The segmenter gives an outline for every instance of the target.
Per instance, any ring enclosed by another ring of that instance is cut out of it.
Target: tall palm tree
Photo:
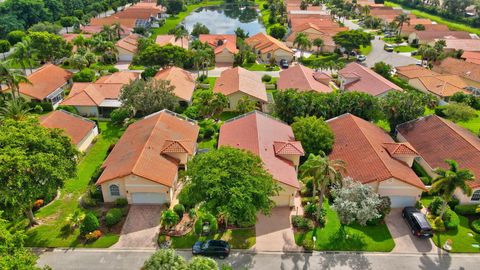
[[[324,42],[323,39],[319,38],[315,38],[313,41],[313,45],[317,47],[317,57],[321,51],[323,51]]]
[[[0,64],[0,84],[6,84],[11,90],[12,95],[13,99],[15,99],[20,96],[19,87],[20,83],[26,83],[31,84],[27,77],[24,74],[17,70],[8,69],[10,60],[8,60]]]
[[[312,44],[306,33],[300,32],[299,34],[298,32],[293,42],[293,45],[297,47],[301,50],[301,53],[300,57],[302,58],[304,53],[304,50],[311,48]]]
[[[437,50],[436,50],[432,47],[428,45],[421,45],[418,50],[418,54],[422,56],[422,61],[425,60],[427,61],[427,65],[429,65],[431,60],[432,61],[435,60],[438,54]]]
[[[396,21],[399,32],[398,30],[398,36],[400,36],[402,32],[403,27],[405,23],[408,25],[410,25],[410,17],[408,14],[402,13],[394,18],[394,21],[395,23]]]
[[[113,41],[115,40],[115,36],[116,34],[112,27],[111,27],[108,25],[103,25],[102,30],[99,32],[109,41]]]
[[[118,40],[119,39],[120,39],[123,33],[125,33],[125,30],[124,30],[119,22],[117,22],[113,24],[111,28],[112,28],[112,30],[116,35]]]
[[[451,200],[454,193],[457,189],[459,189],[468,196],[471,196],[472,192],[472,188],[468,184],[468,182],[474,181],[475,177],[471,171],[467,169],[460,169],[458,163],[453,160],[444,160],[449,166],[448,170],[441,168],[437,168],[433,171],[438,175],[432,182],[432,185],[429,192],[435,192],[439,193],[443,200],[441,211],[439,216],[443,219],[447,204]]]
[[[26,64],[24,63],[27,63],[31,73],[33,69],[32,64],[32,55],[31,44],[31,40],[28,36],[22,40],[22,41],[17,43],[14,47],[14,50],[12,55],[12,59],[20,63],[25,74],[26,72]]]
[[[175,39],[176,42],[179,38],[181,40],[181,44],[183,48],[184,46],[183,41],[186,36],[187,38],[189,34],[187,30],[182,26],[178,26],[174,33]]]
[[[337,184],[341,184],[342,178],[342,172],[345,172],[345,162],[341,160],[331,160],[322,152],[318,155],[310,154],[308,158],[305,163],[300,166],[301,178],[303,179],[308,178],[312,178],[313,188],[313,197],[315,197],[317,190],[320,192],[319,198],[319,202],[318,213],[320,213],[322,209],[323,200],[328,188],[332,185]]]
[[[27,116],[30,109],[27,103],[22,99],[18,98],[19,99],[14,99],[6,101],[3,107],[0,108],[0,118],[1,120],[6,119],[14,119],[12,120],[19,121],[24,120]]]

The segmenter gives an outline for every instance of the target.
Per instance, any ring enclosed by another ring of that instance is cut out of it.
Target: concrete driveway
[[[111,248],[153,248],[157,248],[157,240],[160,223],[160,214],[164,206],[158,205],[131,205],[127,218],[122,229],[119,241],[114,245]]]
[[[420,239],[412,235],[411,231],[409,226],[403,218],[401,213],[402,209],[396,208],[397,209],[392,209],[391,213],[386,217],[386,223],[391,234],[395,242],[395,246],[392,252],[395,253],[437,253],[440,251],[433,243],[430,239]]]
[[[382,61],[394,67],[415,64],[419,61],[418,60],[409,56],[391,52],[386,52],[384,49],[385,42],[377,35],[373,41],[372,39],[372,51],[367,55],[367,59],[364,63],[369,67],[373,67],[375,63]]]

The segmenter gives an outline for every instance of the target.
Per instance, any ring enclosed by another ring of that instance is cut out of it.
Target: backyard
[[[59,198],[48,205],[40,209],[35,215],[42,224],[27,231],[26,245],[37,247],[88,247],[103,248],[111,246],[118,241],[119,236],[114,234],[106,234],[93,243],[84,245],[79,239],[79,229],[75,229],[72,233],[68,233],[65,229],[68,223],[66,220],[68,216],[77,210],[86,211],[79,206],[79,199],[86,191],[90,180],[95,171],[103,162],[111,145],[116,142],[121,135],[123,131],[109,122],[99,122],[99,127],[101,132],[96,141],[79,163],[77,167],[77,177],[66,181],[65,186],[61,189]]]
[[[394,248],[395,244],[386,225],[382,224],[371,226],[349,225],[342,226],[336,212],[332,210],[327,202],[324,203],[324,208],[326,208],[326,217],[327,221],[324,228],[315,228],[312,230],[305,232],[295,232],[295,240],[297,245],[302,245],[305,240],[310,241],[316,235],[316,240],[314,250],[345,251],[370,251],[389,252]]]

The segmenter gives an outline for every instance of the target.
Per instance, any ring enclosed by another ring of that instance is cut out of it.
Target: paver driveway
[[[132,205],[121,232],[120,240],[110,248],[157,248],[157,240],[159,229],[161,210],[165,207],[160,205]]]
[[[397,209],[392,209],[391,213],[386,217],[386,223],[395,242],[395,246],[392,252],[397,253],[415,253],[419,252],[424,253],[438,253],[439,250],[433,243],[430,239],[420,239],[412,235],[410,228],[403,218],[401,213],[402,209],[396,208]]]

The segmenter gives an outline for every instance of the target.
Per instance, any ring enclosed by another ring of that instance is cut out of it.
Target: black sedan
[[[221,259],[228,257],[230,252],[230,248],[229,244],[225,241],[221,240],[209,240],[205,241],[200,241],[196,242],[192,248],[192,254],[195,255],[199,255],[213,257],[218,257]]]
[[[417,209],[413,207],[405,207],[402,212],[402,215],[410,227],[412,234],[420,238],[429,238],[433,237],[433,231],[431,226],[423,213],[422,213]]]

